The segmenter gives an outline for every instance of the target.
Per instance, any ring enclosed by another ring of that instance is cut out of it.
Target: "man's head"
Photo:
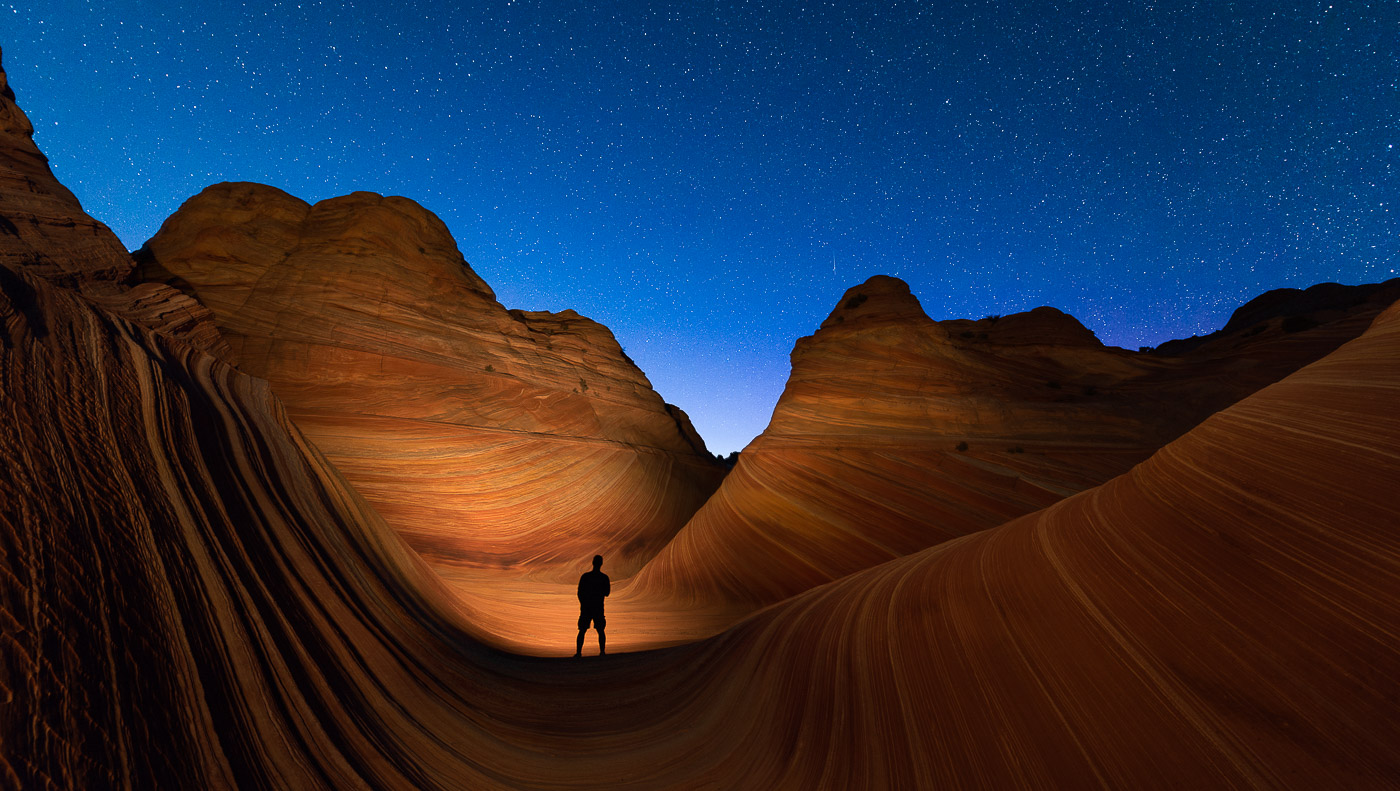
[[[595,555],[592,561],[592,563],[594,570],[599,570],[601,567],[604,558],[600,555]]]

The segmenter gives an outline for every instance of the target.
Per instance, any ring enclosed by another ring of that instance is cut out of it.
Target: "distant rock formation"
[[[615,573],[626,576],[658,550],[707,498],[723,475],[682,411],[664,403],[606,328],[575,313],[507,311],[463,259],[443,222],[411,200],[361,192],[311,205],[268,185],[216,184],[185,203],[137,254],[142,278],[179,287],[209,307],[230,347],[226,359],[247,373],[269,380],[299,426],[372,504],[432,563],[518,569],[535,574],[575,575],[594,553],[606,554]]]
[[[938,323],[952,336],[964,339],[986,341],[1001,346],[1024,345],[1051,345],[1097,347],[1103,346],[1093,332],[1082,325],[1077,319],[1053,307],[1042,306],[1026,312],[1001,316],[991,316],[978,320],[946,320]]]
[[[1183,355],[1199,351],[1203,354],[1227,353],[1234,347],[1258,335],[1275,336],[1296,333],[1338,321],[1370,320],[1400,297],[1400,277],[1380,283],[1349,286],[1334,283],[1320,283],[1303,290],[1291,288],[1275,289],[1258,296],[1236,310],[1223,328],[1207,335],[1168,341],[1156,347],[1155,352],[1164,355]]]
[[[1005,522],[1120,475],[1213,413],[1329,352],[1364,330],[1369,317],[1340,320],[1311,332],[1259,337],[1227,354],[1165,358],[1104,346],[1075,319],[1051,307],[979,321],[931,321],[902,280],[878,276],[848,291],[815,334],[798,341],[792,355],[792,373],[767,429],[744,450],[734,471],[672,543],[638,575],[629,596],[732,603],[740,609],[771,603],[873,565]]]

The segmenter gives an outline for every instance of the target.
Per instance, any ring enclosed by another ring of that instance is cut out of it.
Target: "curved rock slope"
[[[213,186],[185,203],[138,254],[144,279],[173,283],[209,307],[232,350],[225,358],[247,373],[269,380],[295,421],[354,485],[430,562],[576,576],[579,563],[601,551],[620,574],[629,574],[662,546],[713,491],[721,475],[682,411],[663,402],[606,328],[570,311],[556,314],[505,310],[463,259],[442,221],[409,199],[360,192],[310,205],[271,186],[226,183]]]
[[[0,67],[0,262],[11,271],[27,271],[59,285],[77,290],[107,308],[144,325],[183,338],[204,348],[219,350],[222,344],[208,311],[192,299],[167,286],[156,284],[127,285],[134,264],[124,247],[108,227],[85,213],[76,197],[54,177],[45,156],[33,142],[33,126],[16,101],[5,72]]]
[[[1211,414],[1328,352],[1363,330],[1369,317],[1340,320],[1305,332],[1259,334],[1220,354],[1215,347],[1175,359],[1105,347],[1075,319],[1053,308],[979,321],[932,322],[900,279],[876,277],[848,291],[815,335],[799,340],[792,354],[792,374],[766,431],[751,444],[720,488],[667,548],[640,573],[623,596],[640,600],[673,599],[699,607],[725,602],[739,611],[779,600],[850,573],[1024,515],[1121,474]]]
[[[0,784],[15,788],[456,788],[1297,787],[1386,787],[1400,772],[1400,727],[1392,714],[1400,688],[1400,606],[1393,593],[1400,566],[1400,414],[1400,309],[1392,309],[1361,339],[1210,419],[1125,476],[1017,521],[860,572],[769,609],[719,637],[687,647],[586,661],[518,659],[483,648],[458,626],[472,618],[283,416],[267,386],[188,346],[104,314],[41,281],[13,272],[0,285],[0,586]]]
[[[786,733],[821,769],[770,766],[772,786],[1227,788],[1390,787],[1400,775],[1400,725],[1393,715],[1400,685],[1400,601],[1394,596],[1400,565],[1400,411],[1400,306],[1394,306],[1360,339],[1207,420],[1124,476],[1016,521],[862,572],[772,608],[715,641],[718,652],[763,651],[744,683],[757,694],[729,722],[760,721],[740,735],[755,763]]]
[[[46,157],[33,142],[33,125],[17,104],[6,74],[0,69],[0,262],[12,268],[22,267],[59,284],[73,288],[89,281],[119,282],[132,270],[132,263],[124,247],[108,227],[85,214],[75,196],[54,177]]]

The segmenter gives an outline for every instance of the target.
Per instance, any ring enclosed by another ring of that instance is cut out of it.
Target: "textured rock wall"
[[[181,343],[98,311],[70,293],[0,266],[0,582],[0,784],[12,788],[566,788],[1133,787],[1385,787],[1400,771],[1400,731],[1392,712],[1400,687],[1400,610],[1392,591],[1400,566],[1400,467],[1400,308],[1336,353],[1212,418],[1125,476],[1009,524],[874,567],[772,607],[721,636],[692,646],[584,662],[519,659],[481,648],[450,594],[284,417],[267,385]]]
[[[1400,726],[1392,715],[1400,684],[1400,604],[1392,593],[1400,568],[1400,412],[1400,306],[1395,306],[1366,335],[1204,422],[1128,474],[1016,521],[870,569],[776,606],[714,641],[719,652],[763,652],[745,683],[758,694],[725,716],[755,725],[739,734],[748,761],[764,767],[754,784],[774,787],[1385,788],[1400,774]],[[792,734],[816,767],[761,763],[783,734]]]
[[[78,290],[106,308],[149,327],[181,337],[203,348],[219,350],[223,345],[208,310],[189,297],[165,285],[148,284],[132,289],[126,282],[133,268],[131,257],[109,228],[84,212],[76,197],[55,178],[43,153],[34,145],[32,124],[16,102],[5,72],[0,68],[0,264],[39,275],[56,284]]]
[[[115,235],[104,225],[85,214],[75,196],[56,180],[45,157],[33,142],[33,126],[18,105],[5,73],[0,69],[0,262],[12,268],[22,267],[61,285],[74,286],[90,281],[119,282],[132,268],[131,260]]]
[[[428,585],[432,577],[386,530],[374,531],[378,519],[288,423],[264,382],[245,376],[183,343],[97,310],[75,294],[0,265],[0,538],[0,610],[5,636],[0,653],[0,784],[10,788],[100,788],[330,786],[354,776],[342,767],[277,765],[289,755],[280,739],[291,735],[301,755],[343,735],[334,724],[350,714],[332,695],[352,692],[339,664],[352,655],[385,668],[395,663],[357,624],[351,607],[382,611],[394,598],[380,580],[402,574]],[[320,733],[306,733],[291,717],[297,709],[325,715]],[[364,599],[347,598],[347,585]]]
[[[212,309],[231,350],[226,358],[246,372],[269,380],[295,420],[383,516],[432,562],[510,568],[568,576],[599,551],[624,576],[657,551],[713,491],[721,474],[682,412],[664,403],[606,328],[570,311],[554,314],[506,310],[464,261],[441,220],[408,199],[359,193],[311,205],[273,188],[254,184],[219,184],[190,199],[138,253],[144,277],[178,286]]]
[[[790,380],[765,432],[744,450],[734,471],[674,541],[639,575],[629,596],[754,606],[770,603],[842,576],[947,540],[1001,524],[1119,475],[1211,414],[1329,352],[1364,329],[1374,311],[1299,333],[1265,333],[1222,351],[1212,347],[1175,359],[1105,347],[1075,319],[1049,307],[992,320],[932,322],[901,280],[879,276],[847,292],[817,333],[796,343]]]

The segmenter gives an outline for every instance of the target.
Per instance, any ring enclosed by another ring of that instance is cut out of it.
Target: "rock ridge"
[[[1074,318],[1050,307],[978,321],[932,322],[899,279],[879,276],[847,291],[818,331],[795,342],[790,378],[765,431],[745,448],[732,472],[677,536],[635,579],[635,596],[729,603],[739,611],[767,604],[932,545],[988,529],[1121,475],[1212,414],[1328,353],[1365,330],[1377,306],[1366,302],[1356,314],[1304,332],[1252,337],[1225,351],[1174,358],[1107,347]]]

